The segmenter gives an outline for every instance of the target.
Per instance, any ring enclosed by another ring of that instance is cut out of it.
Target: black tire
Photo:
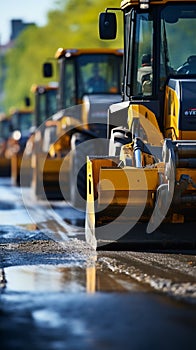
[[[71,142],[70,168],[70,199],[71,203],[75,208],[79,208],[85,210],[86,204],[86,194],[87,190],[86,185],[86,159],[87,155],[91,155],[94,154],[93,142],[83,135],[78,133],[73,136]]]
[[[86,195],[87,191],[86,176],[87,170],[86,166],[86,162],[87,156],[91,156],[98,155],[96,156],[105,155],[108,148],[108,140],[99,138],[94,138],[90,139],[88,135],[77,133],[72,136],[71,142],[70,163],[70,200],[73,207],[85,210],[86,208]]]

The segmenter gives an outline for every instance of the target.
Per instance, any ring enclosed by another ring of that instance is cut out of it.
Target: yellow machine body
[[[142,246],[144,244],[158,244],[163,246],[168,242],[177,243],[181,242],[185,248],[188,241],[191,247],[195,246],[196,212],[196,98],[196,56],[191,55],[180,67],[178,61],[177,46],[169,44],[174,42],[172,26],[183,30],[181,23],[195,23],[196,1],[131,1],[126,0],[121,2],[121,8],[125,18],[125,40],[124,85],[123,93],[125,100],[129,101],[124,109],[127,119],[122,112],[122,104],[117,104],[109,108],[108,126],[110,133],[110,145],[108,154],[101,157],[88,156],[87,179],[86,240],[96,249],[111,246],[122,243]],[[152,56],[148,64],[152,67],[140,82],[138,73],[140,60],[148,56],[140,54],[147,48]],[[105,23],[104,14],[100,19],[100,31],[103,39]],[[114,22],[113,16],[105,12],[109,24]],[[188,38],[188,34],[185,29],[191,51],[193,43],[193,37]],[[154,26],[160,30],[160,38],[154,35]],[[176,43],[179,34],[176,30]],[[147,80],[149,89],[145,88]],[[113,35],[111,29],[109,36]]]
[[[43,174],[43,190],[48,198],[64,199],[69,200],[73,193],[71,200],[74,205],[80,204],[75,191],[77,179],[72,181],[75,177],[73,167],[79,166],[78,163],[84,160],[74,161],[82,157],[77,155],[77,145],[90,137],[97,137],[97,133],[103,130],[102,126],[107,124],[107,109],[110,103],[121,100],[120,91],[121,82],[120,82],[122,62],[123,55],[122,50],[103,48],[71,49],[63,49],[61,48],[56,51],[55,57],[59,65],[58,112],[52,115],[50,119],[45,124],[43,134],[43,146],[40,152],[42,160],[44,154]],[[99,90],[94,91],[94,85],[89,89],[88,82],[95,67],[98,68],[102,78],[107,82],[107,89],[103,87]],[[36,195],[41,197],[40,191],[36,190]],[[38,158],[37,162],[41,161],[38,153]],[[83,183],[85,187],[85,181]]]

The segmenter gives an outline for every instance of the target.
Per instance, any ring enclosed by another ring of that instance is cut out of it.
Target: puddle
[[[46,265],[29,265],[25,266],[8,267],[4,269],[4,277],[6,281],[6,291],[25,292],[66,292],[70,293],[77,292],[82,292],[86,290],[86,279],[85,270],[77,268],[69,268],[60,265],[56,266]]]
[[[32,195],[31,189],[27,188],[20,188],[12,186],[9,180],[10,187],[5,186],[7,182],[0,179],[0,190],[1,194],[0,205],[0,209],[1,225],[19,226],[27,229],[28,230],[36,230],[38,229],[43,231],[50,237],[56,241],[64,241],[68,239],[68,236],[72,238],[84,239],[84,213],[71,207],[63,201],[50,203],[46,201],[38,202]]]
[[[101,271],[93,266],[84,268],[78,267],[67,267],[64,265],[46,265],[28,265],[8,267],[1,271],[1,280],[4,280],[4,284],[3,288],[7,291],[22,292],[59,292],[72,293],[85,292],[89,293],[102,292],[124,292],[145,291],[144,287],[142,287],[136,282],[129,277],[124,275],[114,274],[105,270]]]

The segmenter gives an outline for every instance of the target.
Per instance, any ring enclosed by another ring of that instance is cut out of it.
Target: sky
[[[21,19],[25,22],[35,22],[39,26],[44,26],[47,21],[47,12],[52,9],[56,8],[56,0],[0,0],[0,42],[2,45],[6,44],[9,40],[11,32],[11,19]]]

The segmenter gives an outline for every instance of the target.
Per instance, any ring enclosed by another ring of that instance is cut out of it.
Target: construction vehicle
[[[196,22],[196,1],[142,0],[123,0],[119,9],[124,15],[124,43],[123,102],[110,106],[109,111],[108,124],[109,146],[106,156],[102,157],[88,156],[86,228],[86,241],[96,249],[113,249],[121,244],[136,246],[142,249],[143,245],[160,247],[165,247],[182,244],[182,248],[195,247],[196,211],[196,57],[196,43],[192,29]],[[114,39],[116,35],[116,28],[117,24],[115,12],[108,8],[99,16],[100,39]],[[151,70],[146,68],[141,75],[141,64],[143,55],[150,55]]]
[[[31,88],[31,92],[33,93],[35,100],[35,107],[34,111],[35,117],[35,126],[38,127],[54,114],[57,110],[57,101],[58,83],[54,82],[49,82],[51,83],[40,85],[42,84],[33,84]]]
[[[107,111],[110,104],[121,100],[121,71],[123,54],[122,50],[114,49],[96,48],[98,49],[58,49],[55,56],[57,60],[59,74],[58,105],[58,112],[52,116],[52,118],[45,123],[45,128],[43,138],[43,148],[37,156],[36,168],[39,175],[34,185],[35,194],[38,198],[63,199],[69,200],[74,207],[84,207],[86,191],[86,174],[85,170],[87,146],[87,142],[89,139],[102,137],[106,139]],[[52,65],[49,61],[44,64],[44,76],[51,78],[52,74]],[[85,150],[78,146],[85,142]],[[96,75],[95,80],[90,79],[92,73]]]
[[[11,178],[12,184],[19,186],[20,184],[20,175],[21,163],[26,145],[31,133],[35,130],[32,130],[34,117],[33,110],[29,106],[19,109],[11,109],[9,114],[10,122],[10,127],[11,133],[7,141],[5,153],[5,157],[11,160]],[[25,163],[25,165],[23,161],[23,173],[25,180],[25,185],[29,185],[30,173],[30,161],[28,158]]]
[[[33,131],[30,136],[27,142],[23,155],[21,166],[21,184],[26,183],[26,163],[30,161],[30,178],[28,182],[30,186],[37,180],[38,174],[36,166],[36,162],[37,156],[42,148],[44,124],[57,110],[57,98],[58,84],[55,82],[51,82],[47,84],[33,84],[31,88],[31,93],[33,94],[34,102],[34,112]]]
[[[10,119],[5,113],[1,113],[0,116],[0,176],[3,177],[9,177],[11,174],[11,160],[6,158],[5,154],[7,143],[10,133]]]

